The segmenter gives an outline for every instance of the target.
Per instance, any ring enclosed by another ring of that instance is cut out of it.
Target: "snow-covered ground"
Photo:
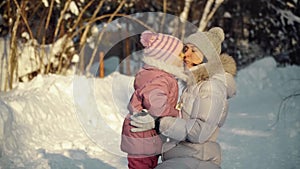
[[[119,149],[121,127],[124,117],[127,112],[126,106],[132,92],[133,77],[126,76],[116,72],[102,79],[79,76],[69,76],[65,77],[55,75],[39,76],[30,82],[21,84],[15,89],[6,93],[0,93],[0,169],[15,168],[35,169],[39,168],[54,169],[70,168],[74,169],[119,168],[127,168],[127,162],[125,156]],[[222,169],[256,169],[260,168],[267,169],[295,169],[300,167],[300,97],[296,96],[286,99],[280,108],[281,103],[286,96],[299,92],[300,67],[294,66],[288,66],[284,68],[278,68],[273,58],[265,58],[238,72],[237,81],[238,93],[230,102],[230,106],[228,118],[220,133],[219,140],[223,150]]]

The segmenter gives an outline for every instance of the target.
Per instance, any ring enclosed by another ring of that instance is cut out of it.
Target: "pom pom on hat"
[[[217,37],[220,42],[223,42],[225,38],[224,32],[223,29],[222,29],[219,27],[215,27],[211,28],[208,32],[209,32],[215,35],[215,37]]]
[[[155,40],[156,40],[158,36],[157,34],[147,30],[148,31],[144,31],[141,35],[140,41],[145,48],[146,46],[146,48],[151,46]]]
[[[224,40],[225,37],[223,29],[219,27],[215,27],[211,28],[208,32],[204,32],[204,33],[208,38],[211,44],[215,47],[217,54],[221,54],[221,44]]]

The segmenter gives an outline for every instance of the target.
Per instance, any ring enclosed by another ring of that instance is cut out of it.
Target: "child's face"
[[[184,54],[184,61],[187,67],[190,68],[201,63],[202,63],[204,56],[200,50],[198,50],[198,48],[191,44],[186,44],[183,50]]]

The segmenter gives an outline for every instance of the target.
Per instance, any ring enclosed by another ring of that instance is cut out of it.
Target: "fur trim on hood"
[[[173,75],[177,78],[178,78],[186,82],[189,78],[188,77],[184,72],[184,67],[181,68],[176,66],[172,65],[166,63],[149,57],[144,57],[143,59],[144,63],[149,64],[147,65],[153,66],[157,68]]]
[[[235,60],[232,57],[225,53],[224,53],[220,55],[220,59],[223,66],[225,72],[231,74],[233,76],[235,76],[237,71],[236,64]],[[201,64],[192,70],[192,72],[196,81],[197,82],[201,81],[206,80],[210,77],[209,76],[206,66],[205,68],[205,65]]]

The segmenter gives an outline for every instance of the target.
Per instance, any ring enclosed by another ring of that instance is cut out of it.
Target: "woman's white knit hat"
[[[210,31],[204,32],[197,32],[187,37],[184,41],[185,43],[189,43],[193,44],[205,55],[214,55],[209,52],[209,51],[212,46],[214,47],[215,51],[219,56],[221,52],[221,44],[224,40],[225,37],[223,29],[219,27],[214,27],[209,30]]]
[[[209,30],[205,32],[197,32],[187,37],[184,42],[192,44],[198,48],[202,53],[207,60],[208,60],[206,64],[204,65],[206,70],[208,73],[209,77],[211,77],[216,74],[226,75],[220,59],[221,47],[221,45],[224,40],[225,36],[222,28],[218,27],[214,27]],[[225,76],[221,76],[222,80],[225,81]]]

